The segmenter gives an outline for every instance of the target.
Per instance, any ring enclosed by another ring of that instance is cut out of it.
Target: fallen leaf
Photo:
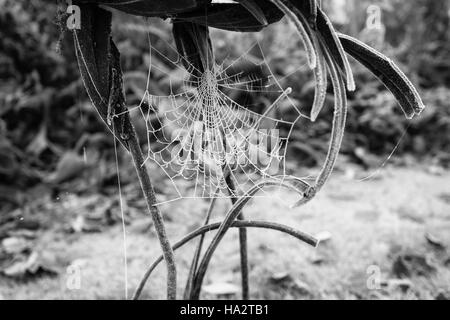
[[[85,224],[85,220],[83,216],[79,215],[78,215],[75,220],[71,223],[71,227],[73,231],[73,232],[77,233],[81,233],[83,230]]]
[[[30,240],[34,239],[38,236],[37,235],[36,231],[24,229],[18,229],[16,230],[11,230],[7,232],[7,235],[10,237],[15,237],[24,238]]]
[[[330,232],[326,231],[323,231],[316,234],[315,237],[319,242],[320,243],[325,243],[332,239],[332,234]]]
[[[48,140],[47,137],[47,131],[45,126],[42,126],[38,133],[26,148],[27,153],[30,153],[36,156],[40,156],[49,146]]]
[[[0,202],[9,203],[16,205],[20,205],[23,201],[24,196],[21,191],[15,188],[0,184]]]
[[[404,206],[402,206],[397,209],[397,213],[400,218],[421,224],[425,223],[425,218],[423,214],[419,213],[416,209]]]
[[[56,170],[48,178],[49,182],[55,183],[59,183],[63,182],[68,181],[76,177],[81,175],[83,171],[87,168],[87,164],[85,163],[84,158],[74,152],[70,151],[64,154],[57,165]]]
[[[271,276],[269,280],[271,285],[276,287],[280,289],[286,290],[292,293],[303,296],[308,295],[312,295],[310,286],[306,283],[298,279],[294,279],[289,273],[285,272],[279,272],[281,273],[276,273]]]
[[[393,271],[394,275],[400,278],[406,277],[419,276],[427,276],[431,274],[436,272],[436,268],[427,257],[421,255],[415,254],[402,254],[398,255],[393,264]]]
[[[448,292],[440,291],[442,292],[439,292],[437,296],[436,295],[435,300],[443,300],[447,301],[450,300],[450,293]]]
[[[304,296],[308,295],[312,295],[312,290],[310,286],[306,283],[298,279],[294,281],[294,284],[292,288],[294,290],[299,294]]]
[[[239,287],[233,284],[225,282],[216,282],[218,283],[213,283],[204,287],[204,291],[207,293],[218,296],[225,296],[234,295],[238,293],[239,291]]]
[[[2,271],[5,276],[13,278],[17,278],[36,277],[44,275],[53,276],[57,275],[57,271],[44,265],[44,264],[37,252],[33,252],[22,260],[14,263],[10,266],[6,268]]]
[[[273,274],[270,278],[270,281],[274,284],[278,284],[289,281],[292,281],[292,278],[290,274],[286,272],[281,272]]]
[[[410,280],[406,279],[389,279],[389,280],[382,282],[381,281],[381,285],[386,287],[391,290],[398,288],[405,292],[409,289],[413,287],[413,283]]]
[[[380,166],[380,162],[378,158],[374,156],[370,153],[365,150],[364,148],[359,147],[357,148],[356,148],[354,152],[354,156],[367,168],[376,168]]]
[[[446,259],[445,259],[444,264],[445,265],[443,266],[450,267],[450,257]]]
[[[152,234],[154,229],[153,226],[153,221],[148,218],[142,218],[134,220],[130,228],[131,233],[148,234]]]
[[[88,223],[83,215],[78,215],[71,223],[67,231],[71,233],[97,233],[102,231],[102,229],[100,225],[99,224],[101,223]]]
[[[425,237],[428,243],[436,248],[441,250],[446,248],[446,247],[439,238],[438,238],[434,235],[430,233],[426,233]]]
[[[67,269],[78,268],[84,268],[87,264],[88,266],[88,260],[84,259],[76,259],[70,263],[67,267]]]
[[[450,204],[450,193],[443,193],[439,195],[438,198],[442,201],[447,204]]]
[[[315,252],[311,258],[310,257],[310,262],[315,265],[321,265],[328,262],[326,257],[323,255],[316,252]]]
[[[428,173],[435,176],[440,176],[444,175],[445,171],[446,170],[439,166],[428,166],[427,169]]]
[[[22,238],[14,237],[10,237],[12,238],[7,238],[2,241],[2,247],[5,252],[9,254],[18,254],[30,249],[30,245],[28,241],[26,239]]]

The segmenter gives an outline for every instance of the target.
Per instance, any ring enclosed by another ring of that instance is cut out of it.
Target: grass
[[[328,230],[333,237],[315,250],[287,236],[271,231],[249,230],[250,292],[252,299],[352,299],[360,298],[429,299],[436,297],[440,292],[450,292],[450,270],[445,265],[450,256],[446,250],[435,250],[424,238],[428,231],[450,246],[450,204],[441,196],[448,191],[449,171],[440,176],[428,173],[423,167],[411,168],[389,168],[381,172],[377,179],[361,183],[343,172],[336,173],[318,197],[303,208],[290,210],[283,203],[292,204],[297,198],[293,193],[282,191],[283,202],[276,197],[253,200],[246,210],[247,219],[274,220],[314,234]],[[53,210],[60,218],[51,229],[42,232],[36,242],[36,247],[49,254],[61,272],[57,277],[21,282],[0,278],[0,295],[5,298],[22,299],[124,299],[124,293],[122,233],[119,226],[111,227],[100,233],[67,235],[63,231],[65,223],[74,218],[63,197]],[[368,279],[367,268],[374,265],[379,267],[382,280],[394,279],[392,264],[397,255],[410,252],[428,257],[437,268],[436,273],[410,277],[411,288],[405,291],[395,287],[369,291],[366,284]],[[131,294],[146,268],[160,253],[156,235],[143,230],[149,219],[136,219],[127,226],[129,287]],[[206,276],[205,285],[226,281],[240,286],[240,265],[237,230],[232,230],[221,244]],[[161,209],[168,214],[167,232],[173,242],[200,225],[208,205],[207,201],[187,200],[166,205]],[[143,293],[143,298],[165,299],[165,267],[159,266]],[[179,269],[179,293],[184,284],[195,247],[194,242],[176,253]],[[81,289],[71,291],[66,288],[67,275],[64,269],[76,260],[81,261]],[[218,212],[225,212],[229,205],[228,200],[218,201]],[[204,292],[201,298],[217,298]],[[205,241],[212,240],[210,234]]]

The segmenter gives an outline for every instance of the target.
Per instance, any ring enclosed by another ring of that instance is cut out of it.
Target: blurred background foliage
[[[96,187],[114,182],[113,149],[112,140],[87,99],[78,74],[71,35],[61,31],[59,17],[65,6],[59,6],[53,1],[36,0],[26,1],[0,0],[0,202],[15,206],[22,200],[15,190],[30,187],[42,181],[56,185],[80,175],[89,165],[103,168],[90,177]],[[324,0],[325,9],[333,18],[339,31],[352,35],[377,47],[395,60],[419,88],[427,108],[421,116],[411,122],[406,120],[391,94],[372,76],[354,62],[357,90],[349,95],[350,111],[346,136],[343,148],[343,157],[368,167],[381,163],[394,148],[407,129],[407,133],[396,152],[396,158],[430,160],[434,164],[448,166],[450,162],[450,8],[449,0],[363,0]],[[313,78],[305,63],[305,58],[299,41],[292,41],[293,32],[284,21],[259,34],[245,35],[227,32],[213,31],[216,53],[219,58],[232,51],[239,53],[251,39],[259,39],[273,70],[283,79],[282,84],[294,88],[292,98],[307,109],[313,98]],[[127,96],[130,106],[140,101],[144,93],[148,59],[147,31],[150,30],[153,46],[175,59],[172,52],[167,51],[166,41],[172,42],[170,24],[152,19],[149,29],[143,19],[115,13],[114,34],[122,55]],[[313,166],[319,164],[327,148],[332,116],[332,97],[331,92],[328,105],[317,122],[313,124],[304,121],[296,127],[291,144],[291,155],[300,165]],[[382,28],[372,32],[367,27],[368,7],[375,4],[381,8]],[[169,84],[164,73],[154,72],[151,85],[153,92],[164,91]],[[170,73],[172,67],[156,57],[156,61]],[[91,165],[82,158],[89,149]],[[145,128],[141,128],[141,138],[145,136]],[[300,66],[299,72],[289,74]]]

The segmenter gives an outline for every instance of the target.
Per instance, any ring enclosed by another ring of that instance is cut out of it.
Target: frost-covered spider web
[[[289,96],[291,92],[291,88],[283,88],[272,70],[259,42],[255,41],[242,53],[235,57],[228,56],[201,72],[180,55],[176,53],[174,46],[162,39],[169,53],[162,52],[152,45],[149,34],[149,58],[147,80],[144,94],[139,104],[127,111],[136,114],[132,117],[145,125],[147,144],[147,156],[143,165],[153,162],[169,178],[174,190],[175,199],[184,198],[236,197],[243,196],[248,188],[254,185],[262,178],[270,178],[281,183],[286,175],[286,155],[288,142],[295,124],[301,117],[305,117]],[[167,93],[162,89],[165,85]]]

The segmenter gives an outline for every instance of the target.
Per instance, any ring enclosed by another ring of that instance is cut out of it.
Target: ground
[[[277,231],[249,230],[250,281],[251,297],[255,299],[425,299],[448,298],[450,293],[450,255],[447,249],[450,245],[450,171],[432,170],[427,166],[386,167],[371,179],[361,182],[360,178],[368,174],[355,166],[346,166],[354,169],[337,170],[329,183],[314,201],[301,208],[289,209],[298,197],[291,191],[274,191],[274,197],[254,199],[244,211],[248,220],[262,219],[280,222],[323,238],[323,242],[315,249]],[[0,276],[0,297],[18,299],[125,299],[123,234],[120,222],[99,232],[67,232],[67,227],[80,213],[76,209],[81,200],[69,195],[55,203],[59,217],[52,227],[40,231],[32,241],[34,250],[41,253],[57,272],[54,276],[42,275],[38,277],[28,276],[19,280]],[[237,230],[231,230],[217,251],[206,277],[203,298],[240,298],[240,292],[231,293],[240,284]],[[148,217],[142,215],[137,219],[130,219],[127,227],[128,297],[131,296],[146,268],[161,253]],[[206,201],[185,200],[170,203],[160,207],[168,221],[168,235],[175,241],[200,225],[208,205]],[[142,299],[163,299],[165,295],[165,271],[162,264],[152,276],[146,287]],[[185,279],[194,246],[192,244],[176,252],[180,293],[185,284]],[[228,201],[220,200],[214,217],[222,216],[229,206]],[[79,285],[73,285],[73,274],[79,271]],[[223,283],[235,284],[230,288],[224,288]]]

